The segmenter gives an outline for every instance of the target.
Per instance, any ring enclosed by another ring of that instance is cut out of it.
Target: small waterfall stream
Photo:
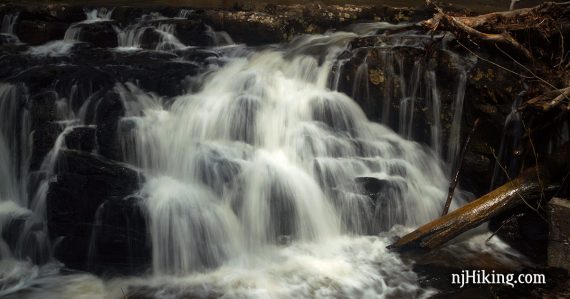
[[[383,23],[358,25],[351,31],[300,36],[285,44],[255,48],[235,43],[227,33],[204,26],[209,46],[186,45],[178,35],[175,21],[187,20],[194,11],[184,9],[171,19],[158,14],[147,14],[125,26],[114,25],[119,46],[111,49],[83,49],[77,47],[84,25],[111,20],[112,10],[86,10],[86,20],[70,25],[63,40],[28,48],[21,55],[32,60],[53,59],[57,71],[80,70],[86,79],[69,76],[46,87],[54,97],[54,112],[45,117],[56,133],[37,170],[30,166],[36,152],[34,135],[41,130],[30,119],[30,111],[38,115],[31,85],[11,83],[23,77],[12,77],[0,86],[0,233],[16,218],[23,222],[16,247],[0,238],[0,295],[30,298],[71,298],[86,294],[96,298],[120,298],[124,287],[145,290],[157,298],[174,298],[178,296],[260,298],[314,298],[347,297],[428,298],[435,291],[421,288],[410,263],[385,248],[393,237],[439,216],[448,189],[447,173],[459,151],[462,111],[470,59],[453,61],[457,76],[450,133],[446,140],[442,134],[440,81],[432,64],[419,58],[410,59],[395,52],[401,47],[417,47],[418,41],[431,38],[411,30],[400,34],[404,38],[380,45],[381,73],[373,73],[366,58],[357,66],[350,96],[340,91],[346,64],[356,56],[350,43],[393,25]],[[98,244],[104,237],[107,215],[112,215],[113,203],[138,202],[129,208],[142,210],[152,259],[142,275],[104,281],[89,274],[60,275],[61,264],[53,258],[53,252],[62,248],[66,238],[49,238],[50,190],[73,173],[58,162],[70,152],[94,159],[95,177],[104,177],[112,164],[141,174],[139,190],[120,198],[108,191],[112,198],[100,204],[90,216],[92,225],[82,231],[88,241],[88,263],[91,268],[105,249]],[[149,64],[164,59],[170,68],[198,69],[175,82],[184,87],[172,95],[162,92],[167,68],[149,81],[120,77],[124,70],[135,72],[138,54]],[[384,85],[381,120],[371,121],[355,100],[378,101],[370,96],[369,84]],[[419,102],[425,102],[431,118],[429,146],[413,141]],[[100,61],[68,60],[66,56],[91,50],[105,58]],[[490,245],[474,244],[475,251],[490,246],[508,256],[499,240]],[[149,31],[160,36],[150,48],[143,39]],[[14,16],[3,19],[2,32],[11,32]],[[117,142],[115,157],[107,153],[109,139]],[[78,129],[91,134],[91,140],[76,135]],[[397,133],[388,126],[392,118],[397,120]],[[457,194],[452,209],[465,201]],[[399,106],[398,114],[389,113],[394,102]],[[107,119],[116,112],[117,122]]]

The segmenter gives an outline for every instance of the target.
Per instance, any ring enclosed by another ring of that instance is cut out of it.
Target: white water
[[[14,26],[16,22],[18,17],[18,16],[17,12],[13,14],[7,14],[3,16],[1,25],[0,29],[0,33],[10,34],[14,34]]]
[[[158,42],[154,49],[155,50],[161,50],[165,51],[178,49],[182,49],[186,47],[174,34],[176,29],[176,25],[171,23],[160,23],[170,20],[157,13],[147,15],[143,15],[137,23],[131,24],[125,28],[122,29],[117,27],[115,28],[117,32],[119,49],[128,50],[137,49],[141,49],[143,40],[146,34],[148,35],[150,31],[159,36]],[[180,16],[174,19],[186,18],[191,12],[181,11]]]
[[[75,42],[80,41],[81,31],[86,24],[89,24],[106,21],[110,21],[113,10],[111,9],[102,8],[100,9],[85,10],[85,14],[86,18],[85,20],[77,23],[71,24],[64,34],[64,41],[71,42]]]
[[[357,237],[353,235],[369,231],[378,232],[398,225],[415,226],[437,217],[446,193],[447,181],[436,157],[416,143],[403,139],[386,127],[368,121],[360,108],[346,95],[328,89],[330,71],[338,54],[355,35],[344,33],[325,36],[312,36],[297,40],[285,51],[270,50],[232,59],[226,66],[207,77],[201,92],[178,97],[169,109],[159,106],[160,100],[151,96],[133,96],[137,89],[120,89],[123,100],[140,98],[139,105],[129,104],[128,120],[137,124],[136,131],[123,137],[125,159],[145,170],[150,179],[140,193],[146,200],[152,238],[153,262],[151,292],[159,297],[185,294],[223,294],[228,297],[267,298],[350,296],[355,297],[427,297],[432,291],[420,289],[416,284],[417,276],[395,255],[386,251],[387,237]],[[392,187],[374,208],[354,180],[358,177],[373,177]],[[316,58],[300,54],[286,58],[291,53],[302,53],[315,44],[328,44],[325,62],[319,64]],[[150,280],[130,281],[135,285],[146,285]]]
[[[412,227],[425,223],[439,214],[448,184],[440,160],[431,150],[400,136],[385,126],[368,121],[364,113],[350,97],[334,90],[339,79],[332,78],[331,68],[339,65],[337,57],[357,35],[352,32],[301,37],[280,50],[236,51],[223,67],[207,76],[200,91],[177,97],[172,104],[129,83],[115,86],[127,110],[125,120],[136,124],[136,130],[121,136],[125,159],[145,172],[148,181],[140,192],[148,215],[153,254],[152,268],[146,277],[104,281],[89,275],[57,276],[57,264],[50,263],[42,267],[11,259],[5,267],[10,273],[0,275],[10,280],[0,291],[0,295],[28,288],[31,292],[11,294],[12,298],[121,298],[123,291],[143,289],[159,298],[218,295],[228,298],[337,298],[426,298],[435,291],[420,289],[410,263],[385,249],[393,236],[409,230],[400,226]],[[403,61],[388,55],[385,74],[388,80],[393,75],[410,84],[402,86],[400,131],[410,138],[415,101],[422,76],[421,63],[416,63],[413,70],[404,72]],[[0,167],[0,174],[18,181],[0,180],[2,200],[0,221],[30,213],[9,202],[4,206],[5,197],[21,199],[28,196],[11,195],[24,186],[14,168]],[[139,48],[146,24],[142,21],[120,32],[120,47]],[[173,24],[151,27],[163,37],[156,50],[175,50],[186,46],[177,44]],[[374,204],[354,180],[363,177],[375,178],[383,187],[383,196]],[[32,55],[65,55],[73,43],[58,41],[30,50]],[[44,161],[41,169],[49,174],[66,133],[70,130],[68,125]],[[31,207],[41,223],[48,180],[36,193]],[[428,72],[423,80],[431,83],[433,114],[438,115],[438,94],[435,75]],[[0,161],[21,161],[10,157],[12,142],[0,137]],[[460,117],[464,91],[460,80],[455,105],[456,116]],[[0,104],[5,104],[14,85],[0,85]],[[228,36],[215,34],[216,45],[233,43]],[[367,66],[363,63],[359,80],[368,80]],[[305,54],[317,47],[324,50],[316,57]],[[0,107],[2,113],[16,111],[13,107]],[[63,115],[72,125],[75,114]],[[441,144],[440,139],[434,133],[433,144]],[[431,131],[441,130],[436,123]],[[462,200],[456,197],[454,207]],[[371,232],[371,237],[359,236]],[[382,24],[372,29],[384,28]]]

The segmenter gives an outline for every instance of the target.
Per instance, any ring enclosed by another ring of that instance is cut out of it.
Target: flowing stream
[[[32,182],[29,172],[32,129],[24,104],[30,97],[25,84],[0,83],[0,234],[10,219],[27,218],[17,251],[0,241],[0,294],[12,298],[123,298],[123,292],[156,298],[397,298],[426,298],[436,293],[433,289],[420,287],[411,262],[385,249],[392,239],[438,216],[447,193],[450,164],[458,154],[466,75],[473,59],[457,57],[452,129],[448,140],[443,140],[439,118],[441,107],[437,75],[432,67],[417,59],[412,69],[405,69],[403,58],[392,53],[392,48],[419,45],[402,43],[416,32],[402,33],[404,38],[383,46],[385,85],[399,77],[401,92],[386,90],[384,101],[399,101],[399,116],[383,111],[384,124],[370,121],[353,98],[371,98],[367,89],[358,89],[350,96],[337,90],[343,61],[340,55],[350,51],[350,42],[390,24],[380,23],[361,26],[352,31],[302,36],[286,44],[256,48],[235,44],[226,33],[206,29],[212,45],[204,50],[217,53],[217,58],[198,75],[182,82],[187,87],[183,93],[170,98],[150,91],[140,82],[114,82],[111,90],[118,94],[125,111],[118,125],[121,160],[143,173],[142,188],[131,195],[141,199],[140,207],[146,215],[152,259],[147,270],[139,276],[106,279],[87,274],[62,274],[62,265],[49,256],[59,241],[47,238],[46,197],[50,184],[57,180],[54,169],[59,153],[67,149],[66,136],[76,128],[93,128],[89,108],[100,104],[97,91],[87,91],[86,101],[77,109],[72,108],[80,92],[78,84],[56,95],[58,126],[62,130],[35,173],[42,173]],[[150,14],[123,28],[116,27],[119,46],[112,53],[145,52],[173,55],[195,46],[183,44],[175,35],[175,24],[161,24],[162,16]],[[32,57],[61,57],[73,52],[83,25],[110,20],[111,12],[87,11],[87,20],[70,26],[60,48],[45,45],[31,48],[24,55]],[[429,146],[412,141],[416,100],[425,96],[433,119]],[[495,238],[492,242],[469,241],[458,249],[473,252],[488,250],[503,258],[519,257]],[[141,50],[141,39],[146,30],[153,30],[161,36],[155,49]],[[354,85],[359,86],[370,79],[366,60],[358,67]],[[363,189],[362,182],[375,182],[381,190],[379,197],[370,197]],[[4,17],[1,30],[9,33],[13,17]],[[393,117],[400,119],[396,133],[385,124]],[[452,209],[466,201],[461,192],[457,192]],[[90,255],[94,257],[98,234],[92,233]],[[95,224],[100,227],[104,213],[98,210]],[[183,9],[177,18],[186,19],[192,12]],[[99,154],[99,144],[91,152]],[[445,156],[443,144],[448,144]]]

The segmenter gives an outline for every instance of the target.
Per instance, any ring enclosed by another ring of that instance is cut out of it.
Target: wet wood
[[[464,232],[481,224],[492,217],[521,204],[530,204],[540,197],[542,193],[556,189],[557,182],[562,178],[562,173],[568,170],[570,158],[570,147],[568,143],[536,167],[529,167],[514,179],[474,201],[450,213],[424,225],[403,237],[387,248],[398,251],[417,250],[430,250],[440,246]]]
[[[474,17],[456,17],[456,20],[467,26],[479,31],[491,33],[499,33],[505,31],[525,30],[531,28],[544,28],[547,23],[551,21],[556,21],[563,25],[570,20],[570,2],[559,3],[551,2],[547,2],[532,8],[526,8],[502,12],[495,12]]]
[[[547,92],[539,96],[533,98],[524,103],[519,109],[519,111],[524,109],[531,108],[536,109],[543,112],[546,112],[554,108],[559,106],[563,109],[570,109],[570,103],[568,100],[570,97],[570,86],[562,89],[554,90]]]
[[[423,26],[433,31],[440,30],[450,31],[460,40],[478,45],[498,47],[505,51],[513,54],[520,59],[532,60],[533,56],[529,50],[515,39],[509,32],[534,28],[539,30],[540,34],[547,38],[553,34],[561,34],[570,30],[570,2],[560,3],[556,3],[548,2],[533,8],[520,9],[511,11],[491,13],[472,17],[458,17],[450,16],[430,1],[427,4],[434,7],[437,13],[430,19],[423,22]]]

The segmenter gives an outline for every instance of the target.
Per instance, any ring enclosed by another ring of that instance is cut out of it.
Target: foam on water
[[[386,230],[397,224],[416,226],[437,216],[446,193],[447,183],[439,162],[430,152],[414,142],[403,139],[386,127],[368,121],[364,113],[349,97],[328,88],[330,71],[336,57],[354,36],[351,32],[306,37],[295,41],[285,50],[270,50],[230,59],[225,66],[208,76],[201,91],[177,98],[169,109],[162,107],[160,100],[141,97],[140,105],[130,105],[129,120],[136,124],[135,131],[123,136],[125,159],[142,168],[151,177],[140,195],[146,199],[153,245],[153,273],[158,280],[165,275],[175,275],[186,283],[236,275],[234,285],[253,285],[255,290],[241,290],[217,286],[222,294],[251,297],[328,296],[336,291],[352,296],[379,295],[394,292],[414,297],[422,294],[414,283],[413,272],[398,278],[383,274],[372,260],[385,258],[400,266],[401,261],[385,251],[386,239],[351,238],[353,234]],[[376,204],[363,194],[357,178],[375,178],[391,194]],[[349,256],[351,243],[360,244],[362,252],[377,251],[369,259]],[[322,47],[321,59],[305,54]],[[237,266],[256,269],[242,277]],[[122,98],[133,98],[132,91],[122,88]],[[394,283],[404,279],[402,291]],[[275,265],[272,260],[279,260],[286,265]],[[274,271],[273,279],[262,277]],[[339,264],[325,265],[336,258]],[[277,244],[292,246],[278,249]],[[337,278],[330,272],[334,270],[339,272]]]

